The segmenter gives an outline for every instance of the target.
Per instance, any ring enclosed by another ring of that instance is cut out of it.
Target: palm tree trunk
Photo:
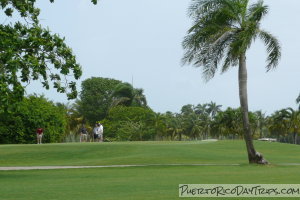
[[[262,126],[260,126],[260,138],[264,137],[263,136],[263,133]]]
[[[244,138],[246,144],[248,156],[249,163],[267,164],[268,163],[259,152],[256,152],[253,143],[250,124],[249,120],[248,109],[247,85],[247,73],[246,62],[246,58],[245,54],[242,54],[239,58],[239,91],[240,103],[242,111],[243,117]]]

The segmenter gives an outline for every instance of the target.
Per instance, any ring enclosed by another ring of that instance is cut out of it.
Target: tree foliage
[[[293,136],[293,143],[297,145],[297,137],[300,132],[300,112],[299,110],[295,110],[291,108],[285,108],[287,109],[282,109],[276,112],[270,117],[269,122],[269,127],[272,133],[275,133],[275,135],[280,136],[287,136],[290,134],[294,135]]]
[[[227,108],[226,110],[222,112],[218,112],[218,113],[215,117],[213,122],[212,123],[212,132],[215,136],[222,135],[229,136],[233,138],[235,137],[240,138],[242,138],[243,134],[243,125],[242,112],[240,108],[239,109]],[[255,132],[257,124],[257,115],[254,113],[250,112],[249,114],[250,122],[251,126],[253,127],[252,132],[254,136]]]
[[[105,136],[110,138],[114,138],[117,140],[147,140],[154,139],[155,131],[155,113],[151,110],[147,108],[139,107],[134,107],[118,106],[111,109],[107,118],[103,120],[103,124],[105,128]]]
[[[97,77],[93,77],[83,81],[81,86],[82,90],[80,95],[80,99],[77,103],[78,107],[77,106],[79,112],[89,123],[93,124],[97,121],[104,119],[107,115],[110,107],[112,103],[112,95],[116,86],[121,83],[121,81],[113,79]]]
[[[225,72],[232,66],[238,66],[240,55],[245,53],[250,48],[252,43],[255,39],[260,38],[267,48],[268,57],[267,58],[267,71],[277,66],[279,60],[281,55],[281,48],[277,39],[268,32],[260,28],[260,22],[268,12],[268,6],[264,5],[262,0],[249,6],[249,0],[193,0],[188,11],[189,15],[193,20],[193,26],[188,30],[188,34],[184,39],[182,44],[185,51],[184,56],[182,60],[184,64],[187,63],[203,69],[203,74],[206,80],[213,78],[218,68],[221,66],[221,71]]]
[[[147,108],[147,101],[142,89],[137,89],[133,88],[131,84],[122,82],[118,80],[106,78],[98,77],[92,77],[82,82],[82,91],[80,95],[80,99],[77,103],[78,112],[91,124],[93,124],[97,121],[102,120],[106,117],[109,112],[109,110],[117,106],[126,106],[143,107]]]
[[[134,90],[131,84],[127,83],[119,83],[114,89],[113,93],[112,94],[112,99],[113,97],[112,103],[112,107],[115,106],[122,105],[126,106],[130,106],[132,104],[134,95]]]
[[[132,88],[134,87],[130,84],[125,82],[126,83],[121,83],[116,86],[112,95],[113,100],[112,101],[112,107],[120,105],[127,106],[146,107],[147,107],[147,103],[146,96],[142,93],[144,93],[144,90],[139,88]]]
[[[52,102],[43,97],[34,96],[30,96],[23,99],[20,103],[17,111],[9,113],[4,113],[0,114],[0,143],[36,143],[36,128],[44,128],[44,135],[43,142],[61,142],[65,134],[65,130],[67,125],[67,121],[66,116],[64,110],[57,106]]]
[[[13,20],[9,23],[0,24],[0,95],[0,111],[7,111],[9,107],[22,100],[25,93],[25,87],[32,81],[39,80],[45,89],[49,89],[52,85],[58,92],[67,94],[68,99],[73,99],[77,97],[76,83],[67,77],[72,76],[75,80],[79,79],[82,73],[81,66],[77,63],[76,58],[71,49],[65,43],[65,39],[56,34],[51,33],[51,31],[42,27],[39,22],[39,18],[40,10],[35,7],[36,0],[0,0],[0,7],[8,18],[16,18],[17,20],[20,15],[21,20],[14,22]],[[96,0],[91,1],[96,4]],[[54,2],[53,0],[49,2]]]

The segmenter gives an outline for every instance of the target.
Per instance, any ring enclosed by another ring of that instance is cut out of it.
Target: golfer
[[[36,130],[37,140],[37,144],[42,144],[43,130],[43,128],[39,128]]]

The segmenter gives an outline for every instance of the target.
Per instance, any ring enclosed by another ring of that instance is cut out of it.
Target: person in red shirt
[[[38,128],[36,131],[37,137],[37,144],[42,144],[43,130],[42,128]]]

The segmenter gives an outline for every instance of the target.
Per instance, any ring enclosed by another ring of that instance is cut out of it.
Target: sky
[[[202,77],[201,69],[190,66],[181,66],[181,60],[183,53],[181,43],[192,22],[187,15],[187,9],[192,0],[100,0],[99,5],[94,5],[88,0],[56,0],[53,5],[47,1],[38,1],[37,7],[41,8],[40,20],[43,26],[66,38],[66,42],[73,50],[83,70],[83,75],[76,85],[80,88],[81,81],[91,77],[100,77],[111,78],[131,83],[136,88],[143,88],[149,105],[155,112],[179,112],[182,106],[188,104],[198,105],[212,101],[225,107],[239,107],[237,66],[223,74],[218,73],[212,80],[206,83]],[[264,0],[269,7],[269,13],[260,26],[276,36],[282,45],[282,57],[276,70],[266,73],[266,55],[265,48],[260,40],[256,41],[249,50],[247,56],[248,78],[248,93],[249,107],[251,111],[261,110],[269,114],[280,109],[290,107],[296,108],[295,100],[300,92],[299,81],[300,74],[299,53],[300,39],[299,34],[300,30],[299,13],[300,0]],[[28,93],[43,93],[47,98],[59,102],[68,102],[65,94],[58,94],[54,89],[46,90],[39,84],[33,83],[28,88]]]

